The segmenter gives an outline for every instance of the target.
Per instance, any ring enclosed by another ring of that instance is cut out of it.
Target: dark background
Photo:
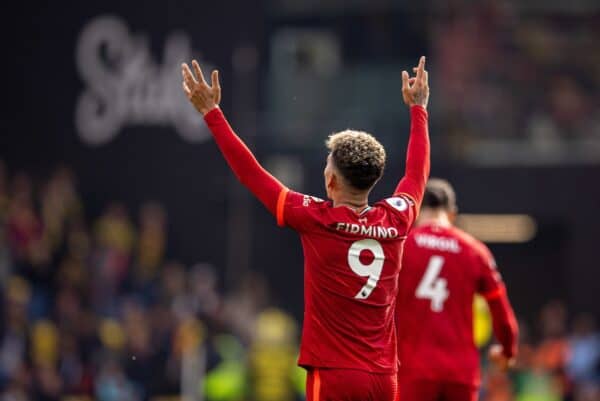
[[[132,209],[144,199],[160,200],[169,211],[171,226],[171,252],[188,262],[204,260],[220,265],[224,264],[225,218],[226,199],[223,183],[228,181],[228,173],[216,149],[211,143],[191,144],[183,142],[171,126],[149,128],[130,125],[112,142],[104,146],[90,147],[82,143],[75,130],[75,104],[84,87],[74,64],[77,38],[87,22],[100,15],[115,15],[125,20],[131,32],[145,34],[152,50],[153,62],[162,62],[164,41],[167,35],[175,31],[185,31],[192,39],[196,57],[218,65],[224,77],[224,109],[231,108],[231,86],[227,85],[227,78],[232,76],[231,59],[234,47],[248,42],[257,43],[261,38],[262,16],[254,5],[224,1],[207,3],[201,2],[64,2],[59,5],[41,2],[24,4],[13,12],[11,20],[2,27],[5,40],[3,69],[4,85],[0,154],[11,170],[27,170],[42,176],[58,163],[74,167],[90,215],[98,215],[109,200],[122,200]],[[217,30],[214,22],[217,18],[226,23]],[[235,3],[236,13],[229,12]]]
[[[74,169],[89,217],[97,216],[110,200],[121,200],[132,210],[147,198],[161,201],[169,213],[169,255],[188,264],[200,261],[213,263],[221,272],[225,288],[233,283],[225,271],[248,268],[265,273],[277,301],[300,316],[302,295],[302,260],[300,246],[292,232],[279,230],[261,206],[238,188],[215,146],[210,141],[194,144],[182,140],[171,126],[139,126],[128,124],[110,144],[93,147],[81,143],[74,127],[75,103],[84,86],[75,67],[76,40],[87,21],[107,13],[124,19],[131,32],[146,34],[154,62],[161,62],[164,40],[170,32],[183,31],[191,37],[195,57],[209,61],[221,70],[224,93],[222,106],[243,138],[249,139],[261,160],[278,153],[298,157],[304,169],[302,190],[322,196],[321,171],[325,154],[319,143],[329,131],[310,132],[320,140],[309,146],[293,146],[277,139],[276,129],[270,123],[269,79],[272,35],[284,26],[327,27],[341,37],[343,62],[350,66],[367,62],[412,64],[420,54],[433,54],[431,38],[421,30],[432,17],[420,8],[412,9],[392,5],[368,12],[366,17],[353,7],[315,14],[278,12],[279,8],[259,3],[224,0],[216,2],[124,2],[110,1],[13,3],[2,24],[3,50],[2,132],[0,136],[0,156],[13,172],[25,170],[42,180],[52,167],[65,163]],[[573,310],[600,313],[597,244],[600,233],[597,211],[600,206],[600,166],[589,162],[549,163],[534,167],[516,162],[484,167],[449,155],[438,138],[444,135],[445,127],[436,114],[436,85],[432,85],[431,115],[434,152],[432,175],[448,178],[457,188],[461,211],[473,213],[528,213],[538,222],[538,234],[532,242],[524,244],[489,244],[497,257],[518,314],[532,316],[547,299],[563,298]],[[391,154],[386,177],[374,194],[373,200],[389,191],[401,175],[408,120],[399,98],[399,82],[389,82],[387,97],[397,96],[396,112],[380,133]],[[235,49],[246,46],[257,50],[258,62],[246,83],[232,67]],[[380,42],[382,49],[373,48],[371,40],[357,28],[374,18],[379,20],[374,25],[388,27],[389,43]],[[231,224],[229,218],[236,213],[240,216],[240,225]],[[429,58],[433,76],[436,69],[436,57]],[[296,101],[304,105],[315,100],[301,97]],[[336,129],[355,122],[348,117]],[[238,258],[226,255],[239,248]],[[364,104],[364,108],[378,109],[377,104]],[[473,102],[478,100],[466,98],[457,102]]]

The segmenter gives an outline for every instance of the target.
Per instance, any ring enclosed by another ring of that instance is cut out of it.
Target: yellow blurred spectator
[[[48,320],[40,320],[33,324],[31,331],[31,358],[35,365],[53,366],[57,362],[59,355],[59,335],[58,330],[55,324]]]
[[[297,324],[291,316],[283,311],[275,308],[268,308],[259,314],[256,322],[254,339],[250,348],[248,358],[248,367],[251,399],[255,401],[288,401],[295,400],[299,390],[304,387],[304,369],[297,367],[298,345],[297,341],[298,331]]]
[[[102,343],[106,348],[110,350],[117,351],[123,349],[126,341],[125,333],[122,327],[118,321],[113,319],[103,319],[99,325],[99,337]]]

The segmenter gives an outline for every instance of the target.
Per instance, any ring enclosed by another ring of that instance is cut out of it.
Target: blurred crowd
[[[101,401],[176,400],[181,391],[192,399],[290,401],[303,397],[304,372],[296,366],[298,331],[296,320],[283,311],[269,306],[267,289],[263,279],[254,273],[240,278],[238,287],[224,294],[219,290],[218,276],[211,265],[200,263],[191,267],[165,259],[168,230],[167,214],[160,204],[151,201],[140,206],[137,219],[133,219],[124,205],[116,202],[108,205],[102,215],[88,221],[71,170],[60,167],[44,180],[34,180],[24,172],[10,175],[0,162],[0,282],[2,289],[0,332],[0,401],[96,400]]]
[[[577,315],[569,320],[566,306],[561,301],[550,301],[542,309],[534,327],[523,321],[520,322],[520,337],[519,354],[516,367],[507,375],[488,365],[484,372],[483,395],[482,400],[488,401],[600,401],[600,334],[593,316],[586,314]]]
[[[295,19],[274,19],[270,45],[270,70],[267,76],[266,129],[273,137],[264,145],[277,149],[315,147],[321,145],[321,134],[346,124],[357,126],[390,141],[397,140],[398,124],[403,115],[398,98],[398,74],[425,52],[431,76],[432,97],[429,106],[431,118],[432,151],[435,159],[487,162],[557,164],[578,162],[598,163],[600,152],[600,55],[596,49],[600,39],[600,15],[596,1],[586,0],[574,2],[532,2],[509,0],[432,0],[419,7],[404,2],[384,1],[351,2],[359,11],[353,13],[348,2],[338,2],[339,9],[329,13],[315,4],[315,10]]]
[[[565,2],[557,9],[528,8],[526,2],[495,1],[469,2],[460,1],[448,2],[435,13],[429,29],[436,75],[435,85],[436,116],[446,135],[450,136],[456,153],[466,152],[471,142],[483,139],[526,139],[541,151],[551,151],[573,141],[600,142],[600,56],[595,49],[600,37],[600,14],[576,9],[566,12],[570,7]]]
[[[222,292],[213,266],[205,264],[187,266],[165,259],[168,231],[168,215],[157,202],[143,203],[135,220],[121,203],[112,203],[95,219],[88,218],[72,172],[66,168],[58,168],[43,180],[33,179],[25,173],[9,174],[0,162],[0,282],[2,289],[0,332],[0,401],[57,400],[96,401],[178,400],[180,395],[215,401],[290,401],[303,399],[304,373],[296,364],[299,326],[293,317],[270,304],[267,285],[258,274],[240,277],[238,287]],[[489,401],[591,401],[600,399],[600,336],[592,316],[582,315],[570,320],[564,304],[553,301],[543,308],[537,326],[522,324],[520,356],[516,370],[508,375],[486,365],[481,399]]]

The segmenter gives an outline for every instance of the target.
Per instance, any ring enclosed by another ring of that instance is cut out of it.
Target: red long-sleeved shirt
[[[304,252],[305,265],[304,286],[305,310],[299,364],[307,367],[346,368],[381,373],[394,373],[397,369],[396,334],[394,324],[394,312],[398,276],[404,241],[420,205],[429,171],[429,142],[427,128],[427,114],[424,108],[416,106],[411,108],[411,131],[408,149],[406,173],[398,185],[392,197],[378,202],[359,213],[344,206],[334,207],[333,203],[289,190],[262,168],[248,149],[234,133],[219,108],[209,112],[205,118],[221,151],[237,177],[276,217],[279,225],[288,225],[300,234]]]
[[[427,125],[427,113],[419,106],[413,106],[411,109],[411,129],[406,160],[406,169],[405,174],[395,189],[394,194],[405,194],[411,197],[415,203],[415,210],[419,211],[424,194],[425,188],[430,172],[430,146],[428,132],[421,132],[418,127]]]

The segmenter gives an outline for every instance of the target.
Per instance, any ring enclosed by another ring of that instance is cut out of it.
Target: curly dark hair
[[[383,147],[372,135],[361,131],[346,130],[331,135],[326,142],[326,146],[330,150],[333,163],[340,172],[349,185],[359,190],[369,190],[381,177],[383,173],[386,161],[386,153]]]

